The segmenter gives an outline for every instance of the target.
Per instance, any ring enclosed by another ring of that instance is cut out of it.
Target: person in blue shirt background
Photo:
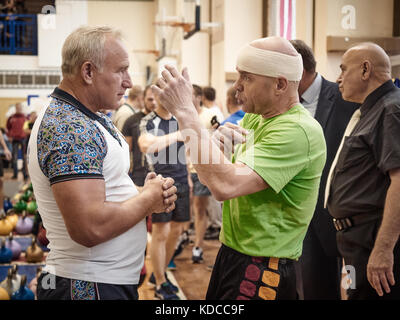
[[[230,115],[229,117],[224,120],[221,124],[222,125],[223,125],[228,122],[238,125],[239,121],[244,117],[245,113],[242,109],[242,107],[238,102],[235,96],[236,95],[236,91],[232,86],[227,92],[227,99],[226,103],[227,109]]]

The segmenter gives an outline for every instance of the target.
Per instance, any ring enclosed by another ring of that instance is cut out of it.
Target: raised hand
[[[152,86],[152,90],[158,97],[162,105],[172,114],[177,117],[186,112],[195,110],[192,100],[192,93],[193,89],[188,72],[186,67],[183,70],[181,75],[174,66],[166,65],[164,70],[161,72],[162,77],[158,79],[157,84]]]

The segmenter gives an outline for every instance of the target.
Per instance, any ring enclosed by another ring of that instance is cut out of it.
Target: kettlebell
[[[24,211],[22,215],[19,219],[15,228],[15,230],[18,234],[23,235],[31,233],[33,226],[33,220],[30,218],[26,216],[26,212]]]
[[[39,267],[37,269],[35,278],[32,279],[28,286],[28,287],[34,294],[36,298],[37,295],[37,285],[39,276],[41,275],[42,269],[43,268]]]
[[[10,297],[8,293],[5,289],[0,287],[0,301],[3,300],[10,300]]]
[[[19,219],[17,214],[14,209],[12,209],[12,208],[8,210],[6,214],[6,218],[12,225],[14,230],[15,226],[16,227],[18,220]]]
[[[33,188],[32,183],[28,183],[30,184],[26,184],[22,186],[21,191],[22,192],[26,192],[28,190],[33,191]]]
[[[11,300],[34,300],[35,298],[34,294],[26,285],[27,278],[26,275],[22,275],[21,278],[20,286],[19,287],[11,296]]]
[[[18,265],[15,264],[11,266],[13,267],[11,268],[12,272],[13,279],[16,279],[18,282],[19,284],[21,280],[21,276],[22,275],[18,274]]]
[[[16,193],[12,199],[13,200],[11,200],[15,208],[15,204],[20,201],[22,194],[20,193]]]
[[[14,207],[15,211],[19,213],[23,212],[27,208],[27,204],[24,200],[20,199],[21,200],[17,200],[13,207]]]
[[[13,225],[6,219],[6,216],[3,211],[0,215],[0,236],[5,236],[9,234],[13,229]]]
[[[5,197],[3,201],[3,206],[4,212],[9,212],[7,211],[13,208],[13,206],[10,199],[11,198]]]
[[[21,199],[28,203],[33,197],[33,192],[31,190],[27,190],[22,194]]]
[[[30,246],[26,249],[26,258],[27,262],[35,263],[37,262],[41,262],[43,259],[44,254],[42,249],[37,245],[36,241],[36,237],[32,237],[32,242]]]
[[[12,258],[12,251],[8,248],[5,245],[5,240],[3,239],[1,239],[0,254],[0,263],[7,263],[11,262]]]
[[[17,291],[20,286],[21,280],[21,276],[17,274],[17,269],[15,264],[12,268],[8,269],[7,277],[0,284],[0,288],[1,288],[5,289],[9,296],[11,297],[14,292]]]
[[[28,204],[27,202],[27,209],[26,209],[28,213],[33,214],[35,214],[37,210],[37,204],[35,200],[31,200]]]
[[[17,241],[13,239],[13,236],[11,232],[7,240],[6,241],[5,246],[11,250],[12,252],[12,260],[16,260],[18,259],[20,255],[22,250],[21,246]]]

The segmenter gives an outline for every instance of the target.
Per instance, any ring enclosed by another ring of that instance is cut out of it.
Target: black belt
[[[352,227],[367,223],[376,220],[380,218],[382,218],[382,214],[361,214],[353,216],[344,218],[333,218],[333,223],[336,230],[336,231],[340,231],[348,229]]]

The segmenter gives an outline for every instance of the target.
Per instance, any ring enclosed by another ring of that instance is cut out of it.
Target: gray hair
[[[101,71],[104,61],[104,45],[108,35],[116,39],[121,39],[122,36],[120,31],[106,26],[93,27],[85,26],[77,29],[70,34],[65,41],[62,50],[62,72],[63,76],[76,74],[79,69],[85,61],[91,61],[95,66],[95,67]]]

